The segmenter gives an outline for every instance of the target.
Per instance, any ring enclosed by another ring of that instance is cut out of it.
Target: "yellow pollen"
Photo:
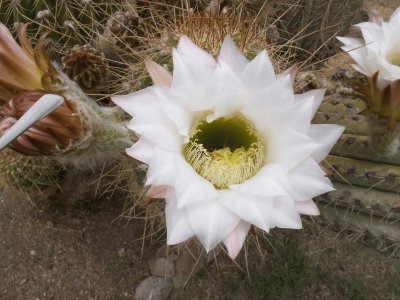
[[[388,56],[387,54],[387,61],[392,64],[395,65],[400,66],[400,52],[392,52],[391,54],[390,52]]]
[[[259,169],[263,166],[265,154],[264,143],[251,124],[245,118],[240,115],[235,115],[232,117],[226,117],[217,119],[209,123],[204,118],[195,123],[191,130],[189,142],[185,144],[183,150],[185,158],[191,165],[197,173],[209,181],[218,189],[225,189],[234,184],[239,184],[255,175]]]

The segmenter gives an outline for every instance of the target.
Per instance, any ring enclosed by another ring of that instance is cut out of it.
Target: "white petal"
[[[343,50],[347,52],[358,48],[361,47],[365,46],[364,42],[361,39],[349,37],[343,37],[337,36],[336,38],[345,45],[342,48]]]
[[[194,231],[207,252],[211,250],[227,236],[238,224],[241,218],[219,204],[216,198],[208,201],[207,200],[187,206],[186,208],[189,218],[190,225]]]
[[[298,71],[298,66],[299,65],[295,64],[293,65],[287,69],[282,73],[277,76],[278,78],[288,76],[290,76],[292,82],[292,86],[294,84],[295,78]]]
[[[206,88],[207,92],[206,97],[213,101],[214,105],[214,112],[206,119],[210,122],[215,119],[221,117],[231,114],[240,110],[244,105],[247,98],[248,98],[245,93],[245,89],[240,79],[225,63],[221,62],[218,66],[210,83]]]
[[[146,193],[146,197],[152,199],[161,199],[166,197],[168,188],[170,187],[163,185],[161,186],[151,186]]]
[[[302,94],[296,94],[295,97],[296,101],[299,102],[303,101],[306,99],[308,99],[313,102],[312,116],[314,116],[323,100],[325,95],[326,89],[316,89],[312,90]]]
[[[278,79],[270,85],[266,87],[261,91],[251,94],[251,98],[247,105],[243,111],[244,114],[248,114],[250,119],[260,118],[260,124],[263,124],[265,119],[265,113],[274,110],[284,110],[291,107],[295,104],[295,96],[293,92],[292,82],[289,75]]]
[[[211,68],[215,68],[216,66],[216,62],[212,56],[208,53],[196,45],[186,36],[182,36],[179,41],[177,48],[178,51],[184,56],[196,62],[199,62]]]
[[[309,129],[311,121],[314,115],[313,112],[314,106],[314,102],[310,99],[303,99],[302,101],[298,101],[292,108],[278,114],[276,114],[277,119],[277,123],[281,124],[277,130],[282,130],[280,129],[284,127],[301,133],[307,133]]]
[[[393,13],[391,17],[390,18],[389,23],[395,25],[397,28],[400,27],[400,7],[398,7]]]
[[[200,202],[209,201],[210,199],[214,199],[217,195],[217,193],[213,185],[208,181],[202,177],[196,172],[194,170],[189,163],[187,163],[183,158],[179,157],[176,160],[176,168],[174,172],[174,180],[173,185],[174,185],[177,198],[177,205],[179,209],[186,205]]]
[[[174,68],[173,72],[172,89],[188,97],[187,101],[189,102],[193,101],[192,97],[196,97],[196,93],[198,93],[200,88],[209,82],[211,77],[213,74],[216,64],[212,66],[205,64],[200,60],[193,59],[184,54],[178,50],[174,49],[172,54],[173,58],[173,62]]]
[[[141,137],[137,142],[130,147],[130,148],[126,149],[126,153],[130,156],[134,158],[147,164],[149,164],[149,163],[152,158],[154,154],[154,143],[150,141],[144,137]]]
[[[165,86],[169,87],[171,85],[172,81],[172,76],[167,70],[150,59],[145,58],[144,63],[145,61],[146,68],[154,84],[159,85]]]
[[[132,116],[137,115],[135,114],[140,113],[146,103],[150,101],[153,102],[154,100],[154,94],[153,87],[149,87],[140,91],[126,95],[122,95],[112,96],[111,98],[113,102],[124,110]]]
[[[268,232],[271,227],[271,215],[273,210],[274,202],[273,196],[272,198],[257,196],[247,193],[240,192],[235,190],[228,190],[224,191],[221,191],[220,202],[222,205],[236,214],[242,219],[251,224],[252,224],[265,231]]]
[[[291,130],[281,129],[280,131],[272,131],[267,141],[268,150],[267,151],[268,156],[267,160],[271,163],[279,164],[286,167],[287,170],[291,170],[304,160],[312,155],[318,149],[322,149],[323,145],[319,140],[315,140],[304,134]]]
[[[293,198],[297,201],[307,201],[312,198],[317,196],[334,190],[333,186],[329,179],[325,175],[325,173],[320,167],[314,160],[310,158],[304,161],[294,169],[290,173],[290,180],[292,184],[293,190]]]
[[[245,240],[248,232],[249,231],[251,226],[248,222],[240,221],[239,223],[231,233],[224,239],[224,243],[227,249],[229,255],[231,259],[235,259],[243,246]]]
[[[272,84],[276,79],[276,77],[273,66],[269,57],[266,51],[264,50],[257,55],[252,61],[247,64],[240,76],[243,83],[246,88],[251,91],[256,91],[264,89],[268,85]]]
[[[274,208],[271,214],[271,228],[274,226],[280,228],[301,229],[302,227],[301,219],[294,202],[291,198],[287,197],[278,197],[274,202]]]
[[[288,175],[280,165],[276,164],[268,164],[261,168],[254,176],[240,184],[230,186],[231,190],[236,190],[243,193],[255,195],[268,198],[287,194]]]
[[[178,209],[175,195],[172,188],[169,188],[167,192],[165,213],[166,217],[167,235],[167,245],[173,245],[181,243],[192,237],[195,233],[190,225],[186,209]]]
[[[295,205],[299,213],[307,215],[318,216],[320,213],[318,208],[315,203],[311,200],[307,201],[301,202],[296,202]]]
[[[163,109],[169,118],[175,125],[180,135],[188,136],[190,128],[193,124],[194,115],[193,112],[188,109],[184,103],[185,99],[180,99],[181,95],[174,93],[169,89],[160,89],[155,90],[155,93],[159,98],[162,105]]]
[[[337,125],[323,124],[313,125],[310,126],[308,134],[310,138],[318,142],[320,145],[315,151],[312,155],[312,158],[317,162],[322,161],[329,153],[331,149],[337,141],[343,132],[345,128],[344,126]]]
[[[146,185],[174,185],[174,178],[176,170],[176,165],[177,155],[176,153],[167,151],[159,147],[155,146],[154,149],[154,154],[150,162],[149,161],[149,166],[147,174]]]
[[[230,36],[226,36],[222,45],[220,53],[218,57],[218,62],[223,62],[225,63],[239,76],[247,64],[248,62],[247,58],[241,53]]]
[[[365,44],[371,44],[371,45],[375,42],[379,43],[378,44],[382,41],[384,37],[382,33],[382,27],[377,24],[370,22],[364,22],[362,23],[356,24],[355,26],[360,28],[365,42]]]

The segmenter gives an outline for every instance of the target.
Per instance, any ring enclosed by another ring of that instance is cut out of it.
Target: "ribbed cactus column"
[[[347,234],[350,239],[359,240],[371,245],[375,245],[381,250],[388,250],[394,252],[400,242],[400,226],[399,222],[400,204],[400,136],[398,130],[399,124],[390,129],[387,125],[387,119],[373,115],[366,115],[360,114],[368,107],[356,92],[350,90],[350,93],[339,94],[335,93],[326,96],[323,103],[313,119],[314,123],[334,123],[347,126],[345,131],[325,161],[326,166],[332,170],[331,178],[335,183],[335,191],[317,199],[321,212],[326,222],[338,230]],[[328,69],[324,76],[330,82],[337,80],[350,82],[348,77],[335,78],[334,74],[346,74],[346,70],[351,67],[339,58],[333,58],[330,60],[337,60],[335,69]]]
[[[349,27],[357,22],[361,16],[360,10],[363,0],[288,0],[286,1],[276,1],[277,10],[276,17],[278,17],[276,23],[278,27],[280,37],[286,40],[292,40],[299,49],[304,49],[298,53],[308,57],[311,53],[320,54],[324,55],[331,54],[336,50],[335,45],[335,36],[342,34],[347,31]]]

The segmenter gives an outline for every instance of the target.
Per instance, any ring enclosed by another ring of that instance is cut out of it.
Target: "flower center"
[[[392,52],[391,54],[390,52],[388,56],[387,54],[387,61],[392,64],[395,65],[400,66],[400,52]]]
[[[190,138],[188,143],[184,145],[183,150],[186,160],[190,163],[197,173],[209,181],[218,189],[224,189],[233,184],[239,184],[255,175],[263,165],[265,153],[263,140],[257,133],[253,126],[244,118],[240,115],[235,115],[232,117],[226,117],[220,118],[208,123],[204,117],[195,123],[190,132]]]

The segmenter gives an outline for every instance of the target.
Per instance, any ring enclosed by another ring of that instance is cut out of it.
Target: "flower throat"
[[[264,158],[264,148],[262,140],[253,127],[247,120],[240,115],[235,115],[232,117],[226,117],[220,118],[208,123],[204,117],[196,122],[191,129],[189,142],[184,145],[183,151],[186,159],[199,175],[210,181],[216,188],[221,189],[227,188],[233,184],[239,184],[250,178],[256,174],[263,164]]]

